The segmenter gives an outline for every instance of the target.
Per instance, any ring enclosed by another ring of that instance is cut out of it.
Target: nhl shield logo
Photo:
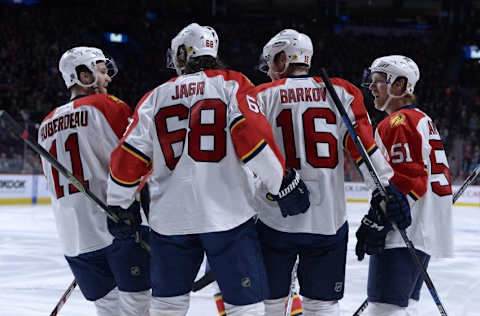
[[[334,287],[334,291],[337,292],[337,293],[342,291],[343,286],[343,282],[336,282]]]
[[[250,287],[251,285],[251,281],[249,277],[245,277],[241,279],[241,283],[242,287]]]
[[[141,270],[139,266],[133,266],[130,268],[130,272],[132,276],[139,276],[141,274]]]

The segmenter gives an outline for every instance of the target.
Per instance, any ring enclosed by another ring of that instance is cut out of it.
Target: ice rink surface
[[[73,279],[72,275],[61,252],[52,212],[49,205],[29,206],[0,206],[0,316],[48,316],[61,296]],[[455,259],[433,259],[428,270],[442,301],[450,316],[480,316],[480,207],[454,207],[454,218]],[[354,254],[355,238],[354,234],[359,224],[359,220],[367,208],[367,204],[359,203],[348,204],[350,228],[350,237],[346,273],[346,284],[345,297],[340,303],[342,315],[352,315],[366,297],[367,260],[358,263]],[[212,296],[212,289],[207,288],[193,295],[188,315],[217,315]],[[62,309],[59,315],[77,316],[95,315],[93,304],[85,300],[77,288]],[[424,285],[419,306],[420,316],[440,315],[428,291]]]

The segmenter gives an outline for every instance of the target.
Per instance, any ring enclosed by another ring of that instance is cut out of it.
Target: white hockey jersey
[[[96,94],[77,98],[66,104],[55,109],[45,118],[40,126],[38,138],[39,144],[53,155],[57,160],[74,174],[86,186],[102,200],[106,202],[106,192],[110,154],[117,145],[128,124],[128,119],[131,115],[131,110],[125,103],[112,95],[102,94]],[[105,213],[99,207],[67,181],[58,171],[42,158],[42,164],[52,198],[52,202],[57,228],[64,254],[68,256],[76,256],[80,254],[101,249],[111,244],[114,237],[108,232]]]
[[[369,188],[374,189],[375,187],[366,167],[350,136],[337,108],[331,99],[321,78],[306,75],[285,78],[272,82],[257,86],[257,96],[259,103],[274,131],[275,139],[284,152],[287,166],[296,168],[309,189],[311,206],[307,212],[293,217],[283,218],[280,214],[277,205],[265,199],[266,189],[260,187],[256,202],[260,219],[267,225],[279,231],[297,233],[310,233],[332,235],[344,224],[347,218],[346,211],[344,183],[344,160],[343,149],[347,150],[360,169]],[[345,80],[332,78],[332,83],[369,155],[380,177],[382,183],[386,185],[393,174],[390,167],[376,145],[373,136],[373,130],[363,102],[363,97],[360,90]]]
[[[256,214],[251,204],[254,192],[253,171],[272,193],[278,193],[283,177],[284,159],[273,139],[271,128],[259,109],[256,99],[246,94],[255,87],[240,73],[228,70],[208,70],[174,78],[146,94],[136,108],[133,121],[121,143],[112,154],[108,194],[108,205],[119,205],[125,208],[131,204],[141,177],[153,168],[149,181],[151,196],[149,223],[153,230],[164,235],[177,235],[223,231],[236,227]]]
[[[395,173],[392,180],[400,191],[408,195],[411,207],[412,225],[406,229],[407,235],[412,241],[416,248],[436,257],[451,257],[453,253],[452,199],[451,177],[445,152],[438,132],[430,117],[415,106],[406,106],[388,116],[379,124],[375,133],[375,138],[381,150],[388,159]],[[386,248],[406,247],[398,231],[392,231],[387,234]]]

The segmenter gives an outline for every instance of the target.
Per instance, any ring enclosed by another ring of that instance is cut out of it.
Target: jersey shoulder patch
[[[406,123],[406,118],[405,114],[401,113],[398,113],[394,115],[389,119],[390,126],[393,128],[393,127],[397,127]]]

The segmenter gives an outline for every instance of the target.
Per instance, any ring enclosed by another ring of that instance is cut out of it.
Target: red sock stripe
[[[226,312],[224,303],[223,298],[221,294],[222,293],[218,293],[214,295],[215,302],[219,315],[222,316],[226,315]]]
[[[292,304],[291,316],[298,316],[303,315],[303,309],[301,300],[299,295],[295,293]]]

